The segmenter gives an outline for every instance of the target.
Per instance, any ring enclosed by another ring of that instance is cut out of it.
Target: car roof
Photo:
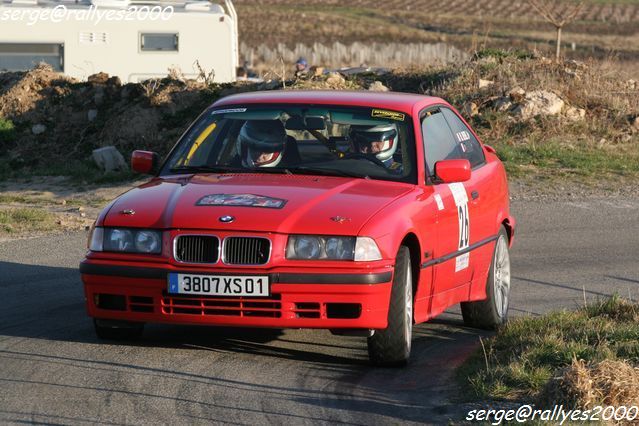
[[[415,107],[422,108],[437,104],[449,105],[439,98],[408,93],[390,92],[355,91],[327,90],[273,90],[269,91],[248,92],[225,97],[214,103],[214,107],[230,106],[252,104],[305,104],[357,106],[388,109],[399,111],[411,114]]]

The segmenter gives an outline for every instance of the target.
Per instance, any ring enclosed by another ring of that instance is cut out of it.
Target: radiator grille
[[[219,239],[214,236],[185,235],[177,237],[174,250],[174,256],[177,261],[187,263],[191,263],[212,264],[217,262],[219,258]]]
[[[271,243],[269,239],[256,237],[230,237],[224,240],[224,249],[223,260],[225,264],[242,265],[262,265],[267,263],[270,257]]]

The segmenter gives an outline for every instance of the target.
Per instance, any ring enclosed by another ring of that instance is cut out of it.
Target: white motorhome
[[[90,75],[101,72],[120,77],[123,82],[137,82],[152,78],[166,77],[170,69],[177,69],[187,78],[196,78],[203,72],[209,75],[213,70],[215,82],[229,82],[235,80],[239,60],[237,15],[231,0],[224,0],[223,5],[205,1],[71,0],[0,0],[0,71],[12,71],[28,69],[40,62],[48,62],[55,70],[84,81]]]

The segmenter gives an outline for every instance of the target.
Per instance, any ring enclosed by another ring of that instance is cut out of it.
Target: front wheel
[[[507,233],[503,225],[499,232],[492,259],[486,286],[486,291],[487,299],[480,301],[461,303],[461,307],[463,319],[466,325],[473,327],[485,329],[494,329],[503,324],[507,321],[509,304],[509,298],[511,281],[510,270],[510,262]]]
[[[374,335],[368,338],[368,349],[369,357],[372,363],[379,366],[402,366],[407,363],[410,355],[412,334],[413,314],[412,268],[409,249],[403,245],[398,252],[394,272],[388,316],[388,327],[383,330],[377,330]]]

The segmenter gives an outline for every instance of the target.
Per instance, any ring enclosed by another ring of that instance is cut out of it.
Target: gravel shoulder
[[[0,211],[14,211],[18,210],[30,212],[43,212],[47,214],[45,226],[37,220],[23,224],[15,229],[0,226],[0,242],[11,240],[58,234],[71,231],[85,230],[93,223],[100,212],[111,200],[135,186],[145,182],[141,180],[110,185],[89,185],[74,183],[63,177],[33,179],[28,181],[10,181],[0,182]]]

